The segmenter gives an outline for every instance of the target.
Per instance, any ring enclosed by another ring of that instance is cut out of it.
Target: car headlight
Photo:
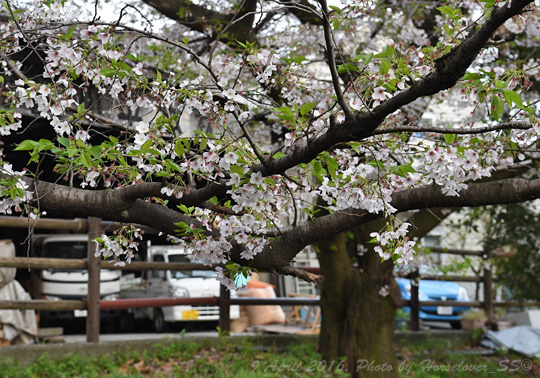
[[[104,301],[117,301],[115,300],[119,299],[119,294],[110,294],[105,296],[101,299]]]
[[[460,286],[458,292],[458,300],[465,301],[469,301],[469,297],[468,293],[464,287]]]
[[[178,288],[171,288],[172,296],[172,297],[176,298],[183,297],[189,297],[189,293],[187,289],[180,287],[176,287]]]

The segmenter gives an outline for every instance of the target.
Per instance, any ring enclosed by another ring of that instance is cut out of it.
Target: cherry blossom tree
[[[540,197],[536,166],[539,126],[536,88],[539,75],[538,3],[531,0],[496,1],[328,1],[324,0],[272,1],[186,1],[98,2],[45,0],[41,1],[3,1],[1,60],[2,101],[0,128],[3,143],[0,212],[27,216],[98,217],[114,221],[151,226],[190,249],[197,260],[218,266],[218,278],[229,287],[235,287],[235,278],[257,270],[292,275],[314,282],[323,279],[321,350],[327,360],[347,356],[346,366],[355,376],[389,373],[368,371],[356,363],[360,358],[394,367],[392,374],[397,374],[392,344],[394,309],[398,300],[392,278],[393,265],[405,265],[414,260],[416,240],[447,214],[443,208],[522,202]],[[120,265],[129,261],[141,233],[131,225],[114,237],[104,238],[102,253]],[[322,277],[293,267],[294,257],[307,245],[316,245],[322,268]]]

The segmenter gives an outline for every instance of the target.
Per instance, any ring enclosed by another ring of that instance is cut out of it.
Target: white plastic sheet
[[[5,339],[13,343],[30,343],[37,337],[37,324],[34,310],[0,310],[0,323]],[[0,300],[31,300],[30,296],[24,289],[19,282],[15,281],[16,268],[1,267],[0,270]],[[0,257],[15,257],[15,249],[11,240],[0,240]]]
[[[480,345],[493,349],[510,349],[527,356],[540,358],[540,329],[525,325],[520,325],[506,330],[498,331],[488,331],[483,337]]]

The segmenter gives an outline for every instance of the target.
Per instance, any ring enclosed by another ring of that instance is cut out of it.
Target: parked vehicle
[[[216,271],[208,270],[193,270],[191,271],[150,271],[144,272],[142,277],[138,278],[133,277],[131,285],[124,287],[121,292],[121,297],[127,299],[134,299],[168,297],[176,298],[181,297],[218,297],[220,293],[220,284],[216,279]],[[143,319],[147,318],[151,320],[155,331],[159,333],[167,331],[167,323],[187,321],[219,321],[219,306],[200,306],[182,305],[180,306],[170,306],[158,308],[136,308],[127,310],[127,315],[135,319]],[[148,262],[164,262],[187,263],[194,262],[188,259],[186,250],[182,247],[166,246],[150,246],[148,250]],[[230,318],[234,319],[239,317],[239,306],[230,306]]]
[[[448,306],[420,306],[419,317],[423,321],[444,322],[449,322],[453,329],[457,329],[461,328],[460,315],[470,307],[459,306],[459,301],[469,301],[469,297],[465,288],[454,282],[431,280],[420,280],[419,285],[419,300],[424,301],[437,300],[448,301]],[[410,300],[411,296],[411,284],[409,279],[402,278],[396,280],[401,292],[403,300]],[[411,311],[409,307],[403,307],[405,312]]]
[[[43,269],[40,273],[40,295],[42,299],[51,300],[69,300],[86,298],[88,291],[88,270]],[[71,234],[69,235],[38,235],[33,238],[36,252],[38,256],[46,258],[77,259],[87,259],[88,253],[88,236],[83,234]],[[121,272],[117,270],[100,269],[100,290],[101,300],[115,300],[119,297],[121,285]],[[40,322],[44,324],[50,322],[72,320],[76,318],[83,318],[87,316],[87,310],[77,310],[73,311],[40,311]],[[119,319],[121,315],[121,310],[101,310],[101,318],[105,320]]]

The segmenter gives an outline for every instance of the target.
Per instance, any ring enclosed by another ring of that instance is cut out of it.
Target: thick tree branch
[[[114,221],[136,223],[158,229],[174,236],[177,227],[173,223],[184,222],[203,229],[201,224],[191,217],[186,216],[159,204],[148,202],[139,198],[151,196],[162,187],[160,183],[151,183],[115,190],[91,190],[71,188],[65,186],[27,178],[27,182],[39,201],[39,207],[52,215],[67,217],[95,216]],[[269,243],[262,252],[255,256],[254,260],[247,261],[240,258],[241,249],[236,244],[231,252],[232,260],[263,271],[274,271],[297,276],[310,280],[319,280],[316,276],[303,275],[288,267],[288,263],[306,246],[328,236],[340,233],[383,216],[382,214],[373,214],[361,209],[348,210],[323,216],[284,232],[278,240]],[[512,178],[488,182],[471,183],[467,189],[461,191],[459,196],[445,196],[438,185],[401,191],[394,194],[391,205],[401,212],[405,211],[430,208],[451,207],[480,206],[490,204],[504,204],[520,202],[540,198],[540,179],[530,180]],[[217,237],[220,231],[214,230],[208,234]]]
[[[229,16],[209,9],[207,7],[195,4],[191,1],[183,0],[142,0],[147,4],[154,8],[163,15],[184,25],[195,31],[205,33],[205,28],[212,23],[221,22],[225,23],[229,21]]]
[[[294,2],[281,0],[280,3],[286,6],[288,11],[295,16],[298,20],[304,24],[322,25],[322,20],[316,8],[310,3],[306,0],[302,0]]]
[[[373,132],[373,135],[379,135],[397,132],[429,132],[441,134],[457,134],[461,135],[478,134],[508,129],[514,129],[527,130],[533,126],[530,122],[522,121],[514,121],[502,123],[497,125],[480,127],[458,128],[444,128],[438,127],[416,126],[409,126],[405,125],[387,128],[378,129]]]
[[[471,183],[467,189],[461,191],[459,196],[445,196],[438,185],[401,191],[394,194],[391,203],[399,212],[430,208],[480,206],[492,204],[505,204],[521,202],[540,198],[540,179],[530,180],[515,178],[479,183]],[[262,270],[293,259],[300,250],[307,246],[328,236],[343,232],[383,216],[382,214],[373,214],[361,209],[348,209],[348,210],[323,216],[310,221],[286,232],[277,240],[269,244],[261,253],[256,256],[255,261],[251,266]],[[232,255],[235,260],[240,257]]]
[[[255,36],[251,33],[254,19],[254,13],[258,2],[254,0],[247,0],[243,2],[243,5],[236,13],[226,14],[214,11],[204,6],[195,4],[191,1],[181,0],[166,0],[162,1],[152,0],[142,0],[167,17],[195,31],[206,34],[209,27],[214,27],[218,25],[227,26],[229,30],[227,33],[215,33],[211,37],[216,38],[226,43],[239,41],[253,41]],[[230,23],[235,18],[243,18],[241,23]]]

